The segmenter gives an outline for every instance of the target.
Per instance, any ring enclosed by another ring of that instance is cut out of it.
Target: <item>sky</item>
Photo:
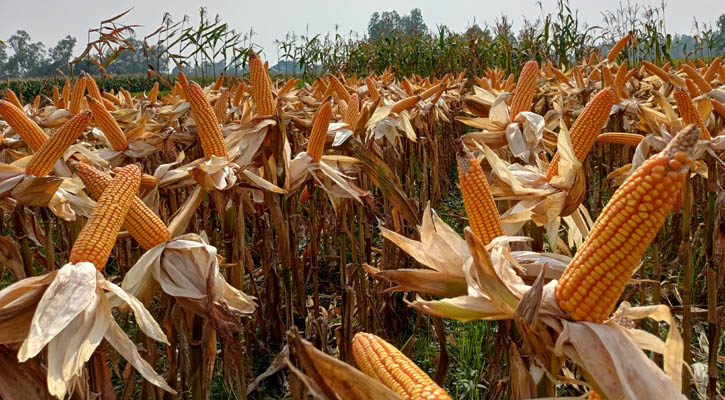
[[[6,40],[18,30],[26,30],[33,41],[41,41],[48,47],[54,46],[59,39],[69,35],[78,38],[75,53],[80,53],[87,42],[88,28],[97,27],[100,21],[118,14],[129,8],[134,9],[118,22],[141,25],[136,32],[140,38],[154,31],[161,23],[163,15],[167,10],[175,21],[181,20],[186,13],[194,23],[198,22],[199,7],[205,4],[212,19],[217,13],[237,31],[249,32],[250,28],[255,32],[254,41],[265,48],[263,55],[274,63],[277,59],[275,39],[283,39],[288,32],[305,33],[325,33],[333,31],[337,25],[339,32],[344,34],[355,31],[362,35],[366,32],[369,17],[374,12],[397,10],[402,15],[416,7],[421,9],[423,18],[430,29],[442,23],[458,33],[475,22],[482,26],[487,22],[492,24],[495,18],[503,14],[512,18],[515,32],[520,28],[524,17],[533,20],[541,15],[537,0],[405,0],[359,0],[351,2],[336,0],[222,0],[202,2],[191,0],[100,1],[96,0],[44,0],[24,1],[0,0],[0,15],[4,16],[0,29],[0,40]],[[693,19],[713,25],[719,15],[725,13],[722,0],[671,0],[667,2],[665,19],[668,33],[694,34]],[[570,0],[571,9],[578,9],[580,20],[591,25],[602,25],[602,11],[616,9],[621,0]],[[541,0],[545,12],[556,12],[557,0]],[[659,6],[662,0],[649,0],[634,2],[642,5]]]

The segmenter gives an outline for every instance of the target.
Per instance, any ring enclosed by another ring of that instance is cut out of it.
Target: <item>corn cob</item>
[[[458,166],[459,184],[462,193],[464,205],[469,224],[475,235],[485,244],[490,243],[494,238],[504,235],[503,226],[485,175],[479,163],[471,154],[461,141],[456,140],[456,157]]]
[[[581,70],[583,68],[575,67],[573,68],[573,72],[575,79],[575,80],[577,87],[581,89],[585,87],[584,79]]]
[[[592,52],[589,57],[587,65],[589,66],[593,66],[596,62],[596,52]]]
[[[436,84],[438,85],[433,85],[431,86],[420,94],[421,100],[421,101],[426,100],[437,93],[437,91],[441,90],[445,87],[441,84]]]
[[[625,59],[620,65],[614,80],[614,87],[620,97],[624,97],[624,86],[626,82],[626,78],[628,70],[628,64]]]
[[[225,75],[224,73],[221,73],[216,81],[214,87],[213,85],[213,90],[217,91],[221,89],[222,86],[224,81]]]
[[[216,116],[205,94],[202,89],[197,83],[192,81],[188,85],[186,92],[186,96],[191,106],[191,108],[196,124],[198,133],[204,154],[206,159],[210,159],[212,155],[220,157],[228,157],[222,133]]]
[[[126,90],[122,88],[121,91],[124,98],[124,101],[127,107],[132,108],[133,108],[134,104],[133,98],[132,97],[130,93]]]
[[[629,41],[633,34],[634,33],[630,32],[619,40],[610,50],[607,55],[606,59],[610,62],[615,61],[617,57],[621,52],[624,48],[628,41]]]
[[[695,83],[690,79],[686,77],[685,82],[688,92],[689,92],[691,97],[693,98],[697,97],[701,95],[701,93],[699,89]]]
[[[94,78],[90,75],[85,75],[84,79],[86,80],[86,88],[88,92],[88,94],[96,100],[101,101],[102,97],[100,91]]]
[[[407,400],[422,400],[451,399],[445,391],[441,388],[424,372],[414,363],[395,347],[376,335],[361,332],[354,335],[352,347],[354,359],[360,370],[369,376],[381,382]]]
[[[700,130],[701,134],[701,139],[706,140],[710,140],[711,138],[710,134],[700,117],[699,113],[693,101],[687,92],[680,90],[675,90],[673,94],[679,111],[683,121],[687,125],[692,124],[696,124]]]
[[[86,88],[86,81],[82,75],[76,81],[73,87],[68,110],[69,111],[74,114],[78,114],[82,108],[82,101],[85,94]]]
[[[536,83],[538,76],[538,64],[535,60],[531,60],[526,63],[522,69],[514,96],[511,102],[510,113],[510,120],[513,121],[520,112],[527,111],[531,109],[534,92],[536,88]]]
[[[65,101],[67,107],[68,104],[71,96],[71,86],[70,81],[67,77],[65,83],[62,90],[62,97]]]
[[[713,109],[716,113],[720,115],[721,118],[725,118],[725,104],[722,103],[715,99],[711,98],[710,100],[713,107]]]
[[[0,100],[0,116],[9,124],[32,151],[35,152],[48,140],[48,136],[33,120],[29,118],[23,110],[18,108],[8,101]]]
[[[610,69],[605,65],[606,66],[602,66],[602,75],[604,82],[607,86],[612,88],[615,89],[615,80],[613,75],[612,74]]]
[[[106,108],[104,104],[95,99],[89,95],[87,98],[89,108],[92,112],[95,123],[104,133],[112,148],[117,151],[125,151],[128,147],[128,142],[124,133],[116,121]]]
[[[8,99],[9,102],[19,109],[23,110],[23,106],[21,102],[17,96],[14,91],[8,88],[7,90],[6,88],[6,95]]]
[[[36,95],[35,99],[34,97],[33,106],[34,110],[38,110],[40,106],[40,95]]]
[[[156,81],[150,90],[147,96],[147,100],[152,103],[155,103],[157,100],[157,98],[159,90],[159,83],[157,82]]]
[[[399,100],[391,106],[391,113],[400,113],[405,110],[409,109],[413,107],[421,100],[421,96],[412,96],[407,98]]]
[[[664,71],[669,73],[671,71],[672,67],[670,62],[668,60],[663,66],[662,68]]]
[[[326,101],[319,108],[313,119],[312,128],[307,149],[307,154],[316,162],[320,160],[323,152],[332,112],[330,103]]]
[[[340,99],[345,101],[345,102],[349,103],[350,99],[350,94],[341,82],[336,77],[331,75],[329,79],[330,85],[334,91]]]
[[[102,98],[101,100],[103,104],[107,111],[114,111],[118,109],[114,104],[113,102],[105,98]]]
[[[112,93],[110,92],[103,92],[102,97],[112,103],[116,106],[120,106],[121,104],[120,100]]]
[[[350,102],[347,106],[347,108],[342,120],[354,129],[357,118],[359,111],[359,99],[357,93],[356,93],[351,96]]]
[[[412,86],[407,78],[403,78],[401,85],[404,90],[407,94],[408,96],[412,96],[414,95],[414,91],[412,87]]]
[[[70,145],[73,144],[83,131],[90,121],[91,117],[91,111],[87,110],[81,112],[69,120],[62,126],[46,141],[42,145],[35,153],[25,169],[26,174],[31,174],[37,176],[45,176],[52,171],[54,164],[63,154]]]
[[[92,262],[99,271],[104,268],[114,246],[118,233],[127,214],[140,183],[140,169],[134,165],[125,166],[100,197],[92,214],[78,236],[73,246],[68,260],[73,263],[86,262]]]
[[[691,161],[691,153],[699,137],[699,131],[695,125],[689,125],[672,140],[663,151],[644,162],[616,191],[596,221],[585,241],[569,264],[556,286],[555,294],[559,307],[570,314],[574,320],[601,322],[610,315],[631,274],[667,217],[681,189],[683,178]]]
[[[56,108],[61,108],[57,105],[59,105],[60,99],[60,94],[59,90],[57,86],[53,86],[53,90],[52,94],[53,98],[53,102]]]
[[[158,180],[155,176],[144,173],[143,173],[141,177],[140,189],[149,189],[154,188],[158,184]]]
[[[706,93],[712,91],[711,85],[707,82],[702,77],[691,65],[686,64],[681,67],[684,71],[694,82],[697,85],[701,92]]]
[[[371,77],[367,77],[365,80],[368,89],[368,93],[372,101],[376,101],[379,97],[379,94],[374,82]]]
[[[156,213],[149,209],[138,196],[134,195],[128,213],[123,221],[123,226],[144,249],[150,249],[159,244],[169,241],[171,237],[169,230]],[[76,171],[92,198],[98,200],[109,186],[113,179],[107,174],[87,164],[79,162],[75,164]],[[149,185],[149,179],[154,181],[155,186],[155,177],[144,174],[140,178],[140,186]],[[115,170],[120,174],[121,168]]]
[[[602,133],[597,136],[597,142],[619,144],[624,144],[636,147],[644,138],[644,136],[638,134],[622,133]]]
[[[593,67],[587,78],[590,81],[599,81],[602,79],[601,76],[600,71]]]
[[[584,160],[602,128],[608,119],[610,111],[616,100],[615,92],[608,88],[599,92],[587,105],[572,127],[570,133],[571,141],[575,155],[580,162]],[[558,174],[558,165],[560,157],[557,152],[548,167],[546,179],[549,180],[554,176]]]
[[[703,73],[703,78],[706,82],[710,82],[714,79],[719,67],[720,67],[721,63],[721,57],[716,57],[711,63],[704,74]]]
[[[664,83],[664,81],[668,81],[669,79],[667,72],[655,65],[647,61],[643,61],[643,64],[645,67],[650,73],[655,75],[659,77]]]
[[[226,112],[228,104],[229,90],[223,90],[221,94],[217,100],[214,106],[214,112],[217,119],[219,123],[224,123],[226,119]]]
[[[698,58],[694,61],[697,63],[698,67],[703,68],[707,68],[707,64],[701,59],[703,58]]]
[[[489,79],[486,77],[481,78],[475,77],[474,78],[474,79],[479,86],[484,89],[492,93],[493,89],[493,88],[490,83]]]
[[[267,71],[265,70],[260,58],[255,52],[250,51],[249,60],[249,64],[250,76],[252,84],[252,95],[256,108],[257,114],[261,116],[271,116],[275,115],[275,107],[272,95],[270,82]]]
[[[570,82],[569,78],[560,70],[556,68],[552,68],[551,70],[555,77],[562,83],[566,84],[571,87],[573,87]]]
[[[241,102],[244,98],[245,86],[243,82],[238,85],[232,105],[233,104],[234,107],[239,107],[241,103]]]
[[[503,90],[507,92],[511,92],[513,87],[515,83],[515,77],[513,73],[511,73],[503,84],[502,86]]]

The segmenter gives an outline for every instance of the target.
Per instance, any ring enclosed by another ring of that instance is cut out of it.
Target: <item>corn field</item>
[[[583,41],[573,57],[486,49],[504,57],[500,63],[465,69],[457,57],[449,67],[436,61],[424,68],[396,59],[375,59],[381,68],[352,64],[323,75],[272,79],[264,59],[252,49],[245,53],[250,73],[245,76],[220,75],[206,86],[180,71],[174,80],[155,72],[152,88],[134,95],[128,88],[104,89],[87,73],[64,80],[26,103],[9,88],[0,102],[0,361],[0,399],[150,399],[273,398],[310,399],[591,398],[620,399],[721,398],[725,389],[725,192],[723,188],[725,141],[725,70],[719,56],[678,61],[630,59],[638,36],[633,32],[621,36],[605,53]],[[476,340],[483,370],[473,373],[473,389],[463,396],[453,354],[463,345],[452,332],[453,323],[486,328]],[[419,362],[419,340],[431,355],[426,367]]]

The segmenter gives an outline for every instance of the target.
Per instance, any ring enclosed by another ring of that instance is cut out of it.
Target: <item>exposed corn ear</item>
[[[57,108],[61,108],[57,105],[59,105],[60,99],[60,94],[59,90],[57,86],[53,86],[53,91],[52,93],[54,106]]]
[[[695,125],[690,125],[676,135],[663,151],[647,160],[618,188],[597,219],[585,241],[569,264],[556,286],[555,294],[559,307],[568,312],[574,320],[601,322],[611,314],[633,271],[670,212],[681,189],[683,178],[691,161],[691,153],[699,137],[699,131]]]
[[[415,94],[412,86],[407,78],[403,78],[401,85],[403,89],[408,95],[408,96],[412,96]]]
[[[610,62],[616,61],[617,56],[621,53],[625,46],[632,37],[634,33],[630,32],[619,40],[610,50],[607,55],[606,59]]]
[[[188,85],[186,92],[187,99],[190,103],[202,148],[206,159],[210,159],[212,155],[220,157],[228,158],[223,136],[216,116],[203,90],[197,83],[192,81]]]
[[[226,113],[228,106],[229,90],[223,90],[221,94],[217,100],[214,106],[214,112],[219,123],[224,123],[226,119]]]
[[[90,75],[86,74],[84,78],[86,81],[86,88],[88,92],[88,95],[92,97],[96,100],[101,101],[102,97],[100,91],[94,78]]]
[[[357,118],[359,111],[359,99],[357,93],[356,93],[351,96],[350,102],[347,106],[345,114],[343,115],[342,122],[346,123],[354,129]]]
[[[129,108],[133,108],[134,106],[134,101],[130,93],[126,90],[122,88],[121,87],[121,91],[124,98],[124,101],[127,107]]]
[[[83,98],[85,94],[86,88],[86,81],[82,75],[76,81],[73,87],[68,110],[69,111],[74,114],[77,114],[81,111],[83,103]]]
[[[368,76],[365,80],[368,89],[368,93],[372,101],[376,101],[379,97],[379,94],[374,82],[372,78]]]
[[[7,90],[6,88],[6,95],[8,99],[8,101],[14,105],[16,107],[22,110],[23,108],[22,102],[21,102],[17,96],[14,91],[8,88]]]
[[[527,111],[531,109],[538,76],[538,63],[534,60],[530,60],[523,67],[518,81],[515,93],[511,102],[510,113],[510,120],[514,120],[519,113],[523,111]]]
[[[659,77],[664,82],[668,81],[669,79],[667,72],[662,69],[654,64],[651,63],[647,61],[643,61],[643,64],[648,71],[653,74]]]
[[[596,140],[597,136],[608,119],[610,111],[616,100],[616,96],[613,90],[608,88],[601,91],[591,99],[581,114],[576,120],[570,131],[571,141],[575,155],[579,161],[583,161]],[[559,154],[557,152],[548,167],[546,179],[549,180],[558,173]]]
[[[511,92],[513,87],[515,83],[515,77],[513,73],[511,73],[507,78],[507,79],[502,86],[503,90],[507,92]]]
[[[243,82],[238,85],[232,105],[233,104],[234,107],[239,107],[241,103],[241,102],[244,98],[245,88],[245,86]]]
[[[636,147],[644,138],[644,136],[638,134],[624,133],[602,133],[597,136],[597,142],[619,144],[624,144]]]
[[[458,139],[456,145],[456,156],[458,168],[459,183],[469,224],[475,235],[485,244],[490,243],[494,238],[504,235],[503,226],[484,172],[476,159]]]
[[[79,234],[73,246],[68,260],[73,263],[84,262],[92,262],[99,271],[104,268],[114,246],[118,233],[127,214],[140,184],[140,169],[133,164],[122,168],[120,173],[110,183],[99,199],[90,218]]]
[[[38,110],[40,106],[40,95],[36,95],[35,99],[34,97],[33,106],[34,110]]]
[[[123,221],[123,226],[144,249],[150,249],[171,239],[171,235],[168,229],[158,215],[148,208],[138,196],[134,195],[128,213]],[[109,186],[112,181],[111,176],[87,164],[79,162],[75,164],[76,172],[83,182],[92,198],[98,200]],[[140,187],[147,186],[153,181],[153,187],[156,183],[156,178],[149,175],[143,174],[140,178]],[[121,169],[116,169],[118,174]]]
[[[413,107],[421,100],[421,96],[412,96],[407,98],[399,100],[391,106],[391,113],[400,113],[405,110],[409,109]]]
[[[707,82],[711,82],[714,79],[719,67],[720,67],[721,63],[721,57],[717,57],[711,62],[706,71],[703,75],[703,79]]]
[[[251,92],[256,108],[257,114],[261,116],[273,116],[276,112],[272,94],[270,80],[267,71],[264,67],[259,57],[255,52],[251,51],[249,57],[249,67],[252,86]]]
[[[71,97],[71,85],[70,80],[66,77],[65,83],[62,90],[62,97],[65,101],[66,105],[68,105]]]
[[[691,97],[693,98],[697,97],[701,95],[701,93],[699,89],[695,83],[690,79],[686,77],[685,82],[688,92],[689,92]]]
[[[431,86],[423,92],[420,94],[421,100],[421,101],[426,100],[434,95],[439,91],[444,89],[444,85],[440,84],[436,84],[438,85]]]
[[[118,109],[117,108],[112,101],[109,100],[105,98],[101,98],[102,102],[106,109],[106,110],[110,111],[114,111]]]
[[[361,332],[354,335],[352,347],[353,356],[360,370],[369,376],[384,384],[405,399],[414,400],[436,400],[451,399],[449,395],[441,388],[424,372],[414,363],[395,347],[376,335]]]
[[[722,103],[715,99],[710,99],[713,109],[716,113],[720,115],[721,118],[725,118],[725,104]]]
[[[116,121],[106,108],[104,104],[90,96],[87,96],[87,100],[89,107],[93,114],[93,119],[95,123],[104,133],[112,148],[117,151],[125,151],[128,147],[128,142],[124,133]]]
[[[686,125],[693,124],[697,125],[701,133],[701,139],[706,140],[710,140],[711,138],[710,134],[700,117],[699,113],[693,101],[687,92],[680,90],[675,90],[673,94],[679,111],[683,121]]]
[[[102,95],[103,98],[109,101],[115,105],[115,106],[119,106],[121,105],[121,101],[113,94],[109,92],[104,92]]]
[[[329,79],[330,85],[334,91],[340,99],[345,101],[345,102],[349,103],[350,99],[350,94],[344,86],[337,77],[331,75]]]
[[[38,176],[45,176],[52,171],[54,164],[63,154],[70,145],[74,143],[89,123],[91,118],[91,111],[87,110],[81,112],[69,120],[54,133],[48,140],[43,143],[27,165],[25,169],[26,174]]]
[[[552,68],[551,70],[554,75],[560,82],[565,84],[571,87],[573,87],[570,82],[569,78],[560,70],[556,68]]]
[[[158,182],[157,178],[155,176],[144,173],[143,172],[141,179],[140,189],[149,189],[153,188],[157,186]]]
[[[157,97],[159,92],[159,83],[157,82],[156,81],[150,90],[147,96],[147,100],[152,103],[154,103],[157,101]]]
[[[323,152],[332,112],[330,103],[326,101],[320,107],[317,111],[313,119],[312,128],[307,148],[307,153],[315,162],[320,160]]]
[[[624,92],[624,86],[626,83],[626,78],[628,70],[628,64],[625,59],[620,65],[614,80],[614,87],[620,97],[625,97]]]
[[[34,153],[48,140],[47,134],[31,119],[27,115],[23,110],[18,108],[8,101],[0,100],[0,115],[13,129]]]
[[[694,82],[703,93],[708,93],[712,90],[712,86],[691,66],[686,64],[681,67],[684,71]]]
[[[222,72],[217,79],[214,86],[213,85],[213,90],[217,91],[220,90],[224,82],[225,74]]]
[[[185,74],[180,70],[177,74],[177,81],[180,85],[183,90],[181,91],[185,93],[188,88],[188,80]]]

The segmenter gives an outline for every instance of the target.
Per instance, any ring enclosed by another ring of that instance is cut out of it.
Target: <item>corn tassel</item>
[[[606,58],[610,63],[616,60],[617,56],[621,53],[625,46],[632,37],[634,33],[630,32],[619,40],[612,48],[608,53]]]
[[[83,98],[85,94],[86,88],[86,81],[82,75],[76,81],[73,87],[68,110],[69,111],[74,114],[80,113],[82,106]]]
[[[636,147],[644,138],[644,136],[638,134],[622,133],[602,133],[597,136],[597,142],[606,143],[620,144],[624,144]]]
[[[23,110],[18,108],[9,101],[0,100],[0,115],[13,129],[33,152],[37,152],[40,147],[48,140],[48,136],[33,120],[29,118]]]
[[[86,262],[92,262],[99,271],[104,268],[114,246],[118,233],[129,210],[140,183],[140,169],[134,165],[127,165],[113,180],[98,201],[90,217],[74,243],[68,260],[73,263]]]
[[[679,111],[683,121],[686,125],[693,124],[697,125],[701,133],[701,139],[706,140],[710,140],[711,138],[710,134],[700,117],[698,110],[688,93],[681,90],[675,90],[673,94]]]
[[[450,396],[441,388],[424,372],[414,363],[396,348],[381,338],[372,334],[361,332],[354,336],[352,346],[353,356],[360,370],[383,384],[397,393],[406,400],[450,400]]]
[[[665,220],[681,190],[683,178],[691,161],[691,153],[699,137],[699,131],[695,125],[689,125],[678,134],[663,151],[644,162],[616,191],[597,219],[585,241],[569,264],[556,286],[555,295],[560,308],[570,313],[572,319],[596,322],[601,322],[611,314],[633,271]]]
[[[74,143],[89,123],[91,118],[91,111],[87,110],[81,112],[69,120],[62,126],[46,141],[42,145],[35,153],[25,169],[26,174],[38,176],[45,176],[52,171],[54,164],[63,154],[70,145]]]
[[[89,108],[92,112],[95,123],[104,133],[110,144],[113,149],[120,152],[126,150],[128,147],[128,142],[124,133],[114,118],[106,108],[104,104],[89,95],[87,98]]]
[[[686,64],[681,67],[684,71],[694,82],[703,93],[708,93],[712,90],[712,86],[691,66]]]
[[[312,159],[315,162],[319,161],[323,152],[332,112],[331,106],[329,102],[324,102],[317,111],[313,119],[312,128],[307,149],[307,153]]]
[[[261,116],[271,116],[276,115],[274,101],[272,94],[269,76],[258,55],[252,51],[250,52],[249,65],[250,76],[252,85],[252,97],[256,106],[257,114]]]
[[[399,100],[391,106],[391,113],[400,113],[405,110],[409,109],[413,107],[421,100],[421,96],[412,96],[407,98]]]
[[[456,157],[458,166],[459,184],[462,194],[465,209],[469,224],[475,235],[485,244],[490,243],[494,238],[504,235],[503,226],[485,175],[479,163],[462,143],[463,142],[456,140]]]
[[[186,92],[187,101],[189,101],[196,125],[202,148],[206,159],[210,159],[212,155],[220,157],[228,158],[223,136],[216,116],[205,94],[202,89],[197,83],[192,81],[188,85]]]
[[[148,250],[171,239],[171,234],[166,226],[156,213],[149,209],[143,202],[134,192],[133,198],[128,213],[123,221],[123,226],[133,237],[139,244],[143,248]],[[112,180],[111,176],[87,164],[79,162],[75,164],[76,171],[92,198],[98,200],[105,193],[105,189],[111,184]],[[147,186],[152,179],[154,187],[156,178],[150,175],[142,174],[140,178],[140,187]],[[121,169],[116,169],[116,173],[120,173]]]
[[[531,109],[538,76],[538,64],[535,60],[531,60],[526,63],[522,69],[514,96],[511,102],[510,113],[510,120],[513,121],[521,111],[527,111]]]
[[[602,128],[607,121],[612,107],[617,99],[614,91],[608,88],[601,91],[589,102],[581,114],[576,120],[570,131],[571,141],[575,155],[580,162],[584,160]],[[558,174],[558,165],[560,157],[557,152],[548,167],[546,179],[549,180],[554,176]]]

